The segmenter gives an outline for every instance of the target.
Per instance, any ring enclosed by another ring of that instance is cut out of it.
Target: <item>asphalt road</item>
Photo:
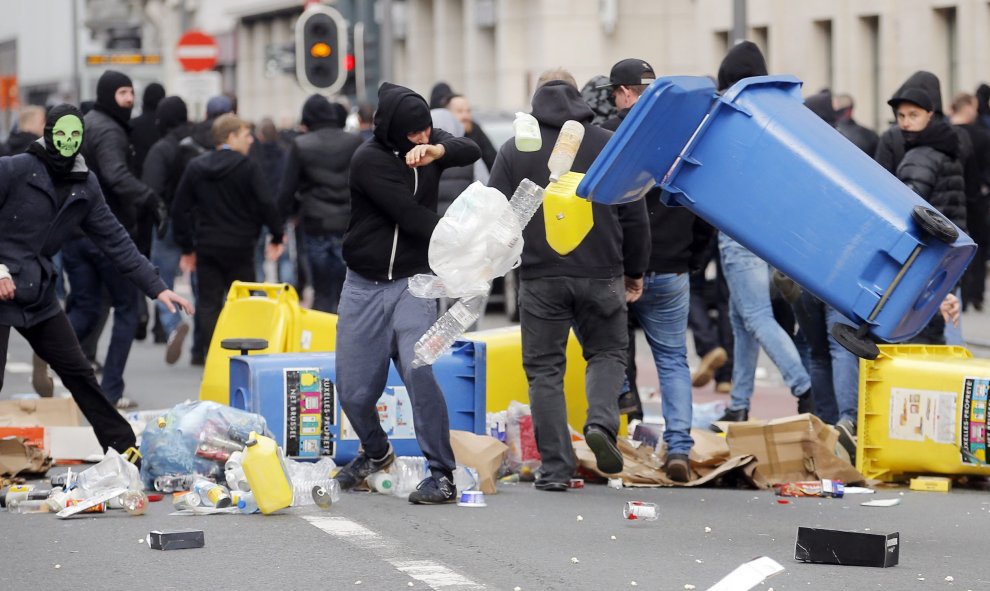
[[[986,532],[990,530],[990,496],[981,491],[956,489],[951,494],[913,492],[900,489],[878,491],[877,498],[901,498],[901,505],[888,508],[861,507],[862,497],[838,499],[797,499],[783,506],[767,491],[731,489],[610,489],[599,484],[557,495],[538,491],[526,484],[500,485],[499,494],[487,497],[487,508],[409,506],[403,499],[367,493],[348,493],[328,512],[295,508],[276,515],[169,516],[170,504],[154,503],[146,516],[129,517],[122,511],[61,521],[50,515],[0,514],[0,589],[44,588],[109,589],[290,589],[323,586],[333,589],[626,589],[706,589],[740,564],[763,554],[779,562],[786,570],[758,589],[990,589],[990,570],[986,566]],[[793,560],[797,527],[806,526],[901,534],[900,566],[888,569],[804,564]],[[145,409],[167,408],[196,394],[200,372],[184,359],[175,367],[164,366],[161,346],[136,342],[126,376],[128,394]],[[762,416],[791,415],[793,403],[770,364],[763,360],[756,401],[762,401]],[[150,530],[203,529],[207,545],[201,549],[164,552],[150,550],[143,542]],[[23,340],[13,337],[3,397],[29,390],[30,352]],[[622,504],[631,499],[657,503],[660,519],[632,525],[622,519]],[[974,342],[990,343],[990,316],[968,312],[963,329]],[[656,385],[644,342],[640,350],[641,385]],[[696,391],[696,400],[713,400],[719,397],[708,389]],[[486,328],[505,323],[496,316],[485,319]],[[975,354],[989,355],[990,350],[976,347]]]

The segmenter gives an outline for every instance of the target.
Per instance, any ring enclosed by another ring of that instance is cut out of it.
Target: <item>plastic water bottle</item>
[[[573,163],[584,136],[585,130],[581,124],[573,120],[568,120],[563,125],[548,161],[548,167],[550,171],[550,182],[557,182],[565,173],[569,172]]]
[[[517,112],[513,125],[515,137],[515,144],[517,149],[522,152],[532,152],[539,151],[542,146],[542,138],[537,120],[530,114]]]
[[[535,183],[525,177],[517,187],[510,200],[510,207],[512,211],[516,216],[520,228],[525,228],[535,213],[542,204],[544,195],[544,189]]]
[[[226,508],[232,506],[232,500],[228,491],[224,486],[202,479],[194,481],[193,488],[205,505],[213,506],[219,508]]]
[[[414,347],[416,357],[413,362],[413,367],[432,365],[454,341],[462,335],[481,315],[485,300],[484,296],[472,296],[461,299],[448,309],[419,340]]]
[[[293,487],[293,497],[292,506],[300,506],[317,505],[324,509],[329,509],[332,504],[339,501],[340,493],[340,488],[336,479],[326,478],[328,479],[298,481],[292,483]]]
[[[395,489],[395,481],[392,475],[388,472],[384,471],[380,471],[375,473],[368,477],[367,481],[370,488],[376,492],[383,494],[392,494]]]
[[[246,514],[252,514],[259,511],[257,503],[255,502],[253,493],[241,491],[237,491],[236,495],[236,506],[239,512]]]
[[[225,480],[228,486],[231,490],[250,491],[250,487],[245,476],[242,465],[242,452],[232,452],[225,465]]]
[[[9,503],[7,508],[9,512],[14,513],[28,514],[33,513],[46,513],[50,512],[50,507],[47,501],[43,500],[23,499],[14,499]]]

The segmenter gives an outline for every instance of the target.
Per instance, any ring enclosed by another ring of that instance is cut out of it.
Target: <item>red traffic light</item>
[[[353,54],[347,54],[345,58],[345,69],[349,72],[354,70],[355,66],[355,58]]]

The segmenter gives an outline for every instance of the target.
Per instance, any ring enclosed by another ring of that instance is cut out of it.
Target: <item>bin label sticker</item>
[[[931,440],[940,443],[955,444],[958,440],[956,436],[956,404],[958,397],[956,393],[902,388],[891,388],[891,403],[889,434],[890,439],[917,441]]]
[[[406,386],[387,386],[377,404],[377,408],[381,425],[383,429],[390,439],[415,439],[415,433],[412,408]],[[358,440],[359,438],[345,415],[342,417],[341,438],[348,440]]]
[[[987,414],[988,394],[990,394],[990,378],[972,377],[966,377],[964,381],[961,421],[961,448],[969,453],[961,452],[961,459],[963,464],[977,465],[987,463],[987,449],[988,443]]]
[[[285,419],[283,447],[287,456],[294,457],[309,457],[332,456],[334,452],[333,427],[336,423],[335,410],[335,391],[333,382],[328,378],[321,378],[319,368],[284,369],[284,383]]]

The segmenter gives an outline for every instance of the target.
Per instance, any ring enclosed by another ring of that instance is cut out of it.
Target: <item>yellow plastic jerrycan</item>
[[[546,238],[551,248],[562,256],[568,254],[578,247],[594,226],[592,202],[576,196],[576,188],[585,175],[583,173],[567,172],[556,182],[548,185],[544,194],[543,207]]]
[[[293,491],[284,461],[282,451],[273,439],[251,432],[243,455],[242,466],[244,473],[261,513],[268,514],[290,506],[293,498]]]

